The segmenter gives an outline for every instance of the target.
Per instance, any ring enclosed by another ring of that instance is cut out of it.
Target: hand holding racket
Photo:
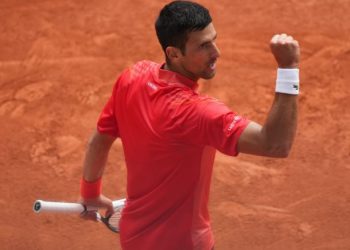
[[[84,217],[86,215],[91,219],[92,215],[94,215],[95,220],[102,222],[113,232],[118,233],[119,231],[119,222],[121,215],[122,210],[125,204],[125,199],[119,199],[121,200],[116,200],[112,202],[113,206],[113,210],[111,211],[107,210],[106,216],[102,216],[98,211],[99,207],[87,205],[85,205],[78,203],[57,202],[38,200],[34,202],[33,210],[37,213],[47,212],[64,213],[75,213],[80,214]]]

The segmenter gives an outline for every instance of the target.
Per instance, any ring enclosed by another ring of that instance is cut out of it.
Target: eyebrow
[[[216,40],[217,38],[217,32],[214,37],[213,38],[213,39],[205,41],[204,42],[199,45],[202,46]]]

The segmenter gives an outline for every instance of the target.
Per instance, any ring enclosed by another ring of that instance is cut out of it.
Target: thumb
[[[107,217],[114,213],[114,209],[113,205],[112,200],[102,195],[101,198],[101,202],[103,203],[105,210],[106,208],[105,216]]]

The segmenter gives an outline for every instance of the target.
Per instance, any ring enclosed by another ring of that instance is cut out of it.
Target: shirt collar
[[[175,84],[185,86],[191,88],[192,90],[196,90],[198,87],[198,83],[180,74],[173,71],[163,69],[165,64],[165,63],[161,64],[160,64],[157,71],[158,71],[158,76],[159,80],[168,84]]]

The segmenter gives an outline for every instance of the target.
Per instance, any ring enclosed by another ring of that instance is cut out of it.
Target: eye
[[[206,43],[204,43],[200,45],[200,49],[201,48],[205,49],[210,48],[211,44],[208,42]]]

